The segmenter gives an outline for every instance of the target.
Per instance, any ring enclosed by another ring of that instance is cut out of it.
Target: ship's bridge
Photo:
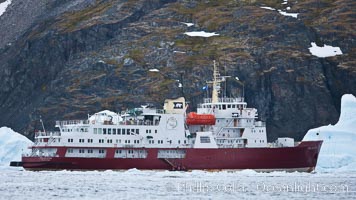
[[[249,118],[253,118],[257,117],[257,109],[247,108],[247,104],[242,97],[239,98],[220,98],[219,97],[218,102],[212,103],[212,99],[210,98],[206,98],[204,99],[204,103],[198,105],[197,112],[199,114],[214,114],[217,118],[222,117],[233,118],[242,117],[246,112],[246,117]]]

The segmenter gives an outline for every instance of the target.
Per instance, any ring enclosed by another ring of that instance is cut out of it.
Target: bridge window
[[[122,129],[122,135],[125,135],[126,133],[125,134],[126,130],[127,129]]]
[[[102,128],[98,128],[98,134],[102,134]]]
[[[139,129],[136,129],[136,134],[139,134]]]
[[[134,135],[135,133],[135,129],[131,129],[131,135]]]
[[[121,135],[121,129],[117,129],[117,134],[120,135]]]
[[[108,129],[108,135],[111,135],[111,129]]]
[[[94,128],[94,134],[97,134],[97,128]]]
[[[116,129],[113,129],[113,135],[116,135]]]
[[[210,143],[210,137],[206,136],[201,136],[200,139],[200,143]]]
[[[103,134],[107,134],[107,129],[105,127],[103,130]]]

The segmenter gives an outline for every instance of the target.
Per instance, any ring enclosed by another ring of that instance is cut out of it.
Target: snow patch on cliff
[[[192,37],[208,37],[217,36],[220,34],[217,34],[214,32],[211,33],[203,31],[197,31],[193,32],[187,32],[183,33],[185,34]]]
[[[323,58],[328,57],[339,55],[341,55],[343,54],[340,48],[339,47],[335,47],[323,44],[325,45],[322,47],[317,46],[315,42],[312,42],[311,45],[313,47],[308,48],[311,54],[315,56]]]

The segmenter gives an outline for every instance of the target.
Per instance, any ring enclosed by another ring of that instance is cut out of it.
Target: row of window
[[[79,128],[70,129],[66,128],[62,129],[62,132],[88,132],[88,128],[84,127],[77,127]]]
[[[108,139],[107,138],[106,143],[110,144],[114,142],[113,141],[112,139]],[[133,140],[133,143],[136,144],[140,144],[140,140]],[[126,144],[130,144],[131,142],[131,140],[124,140],[125,145]],[[101,143],[105,143],[105,140],[103,139],[99,139],[98,142]],[[162,144],[164,143],[163,140],[157,140],[158,144]],[[86,141],[83,139],[79,139],[79,143],[83,143]],[[88,143],[93,143],[93,139],[87,139]],[[68,139],[68,143],[73,143],[73,139]],[[121,143],[121,139],[116,139],[116,143]],[[154,144],[154,140],[149,140],[149,144]],[[178,140],[178,144],[182,143],[180,142],[182,141]],[[186,140],[184,140],[184,144],[186,144]]]
[[[34,140],[37,142],[42,142],[40,143],[44,142],[48,142],[48,139],[46,138],[42,138]],[[60,138],[55,138],[51,141],[54,143],[58,142],[59,144],[61,140],[60,139]]]
[[[148,134],[152,133],[152,130],[148,129],[146,131],[147,135]],[[155,130],[154,129],[154,133],[157,133],[159,131]]]
[[[210,143],[210,137],[208,136],[200,136],[200,143]]]
[[[94,134],[115,135],[132,135],[139,134],[139,129],[124,129],[108,128],[94,128]]]
[[[219,105],[215,105],[213,108],[215,108],[221,110],[226,110],[226,108],[237,108],[242,109],[243,107],[243,105],[229,104],[223,104]],[[212,108],[212,105],[204,105],[201,107],[206,108]]]
[[[114,152],[116,152],[116,154],[127,153],[129,154],[133,154],[134,152],[134,150],[124,150],[118,149]],[[147,151],[143,150],[135,150],[135,153],[141,153],[139,154],[147,153]]]
[[[264,140],[259,140],[260,143],[264,143]],[[255,140],[255,143],[257,143],[257,140]]]
[[[86,149],[79,149],[79,151],[77,152],[82,153],[87,153],[85,152],[90,153],[94,153],[94,150],[92,149],[87,149],[87,151],[84,150]],[[74,153],[74,150],[72,149],[68,149],[67,152],[70,153]],[[105,150],[101,149],[99,149],[99,153],[105,153]]]

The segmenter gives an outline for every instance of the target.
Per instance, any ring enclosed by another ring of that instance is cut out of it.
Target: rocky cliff
[[[245,83],[245,96],[249,105],[259,109],[260,118],[267,121],[270,141],[278,136],[287,136],[302,139],[307,129],[336,122],[339,115],[340,97],[345,93],[356,94],[355,40],[356,4],[353,0],[316,0],[294,1],[272,0],[217,0],[213,1],[161,0],[34,0],[30,1],[14,0],[0,19],[0,126],[8,126],[32,138],[33,129],[39,128],[38,121],[41,115],[47,128],[53,127],[55,120],[86,118],[87,114],[106,109],[118,111],[146,103],[153,103],[158,106],[162,105],[164,99],[184,95],[193,108],[205,94],[201,89],[211,77],[213,59],[220,63],[221,73],[239,77]],[[325,44],[339,47],[344,54],[325,58],[316,57],[308,51],[312,41],[321,46]],[[227,81],[226,92],[228,96],[241,96],[241,85],[232,79]],[[183,33],[190,31],[216,32],[219,36],[207,37],[192,37]],[[183,90],[177,86],[176,78],[183,82]],[[283,13],[299,13],[296,18]],[[159,69],[160,73],[148,72],[153,68]],[[195,25],[187,26],[188,22]]]

